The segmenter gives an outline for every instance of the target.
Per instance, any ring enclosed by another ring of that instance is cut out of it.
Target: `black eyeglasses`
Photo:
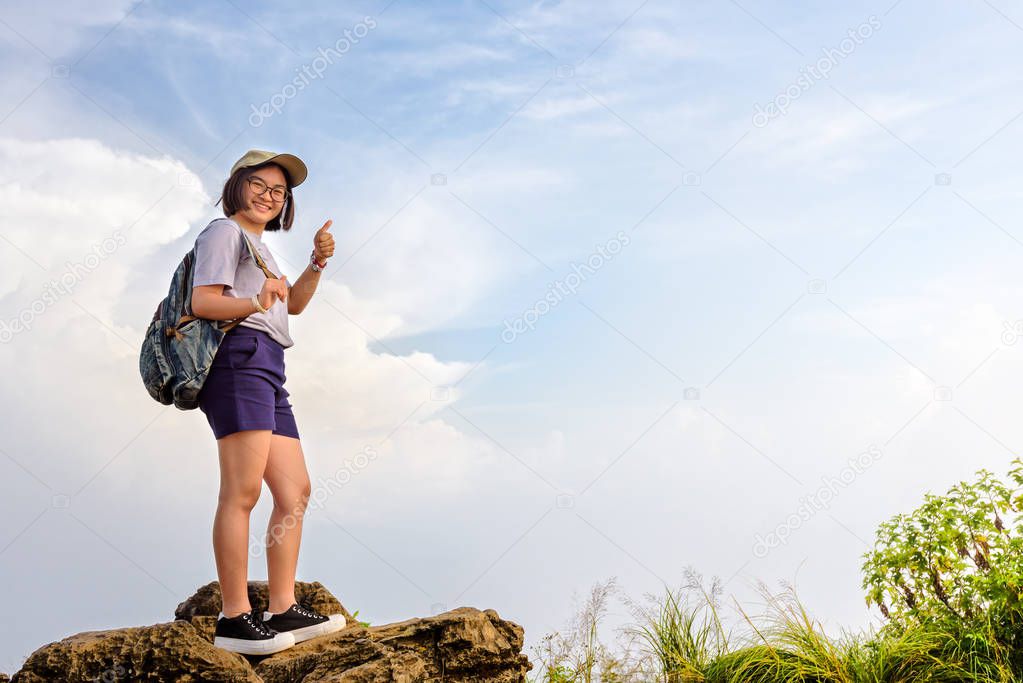
[[[271,198],[276,202],[280,203],[290,196],[290,192],[282,187],[269,188],[268,185],[259,178],[251,175],[247,180],[250,188],[257,196],[263,195],[267,189],[271,189]]]

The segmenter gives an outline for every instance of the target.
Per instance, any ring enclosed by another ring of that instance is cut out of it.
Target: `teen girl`
[[[225,217],[214,220],[196,237],[192,300],[193,315],[212,320],[228,320],[247,315],[221,342],[199,396],[199,406],[207,418],[218,444],[220,471],[219,501],[213,526],[213,547],[223,602],[215,630],[215,646],[253,656],[277,652],[309,638],[338,630],[346,626],[343,615],[322,615],[297,604],[294,592],[303,516],[312,490],[285,380],[284,350],[292,345],[287,316],[300,314],[307,307],[334,246],[329,220],[314,234],[311,261],[294,284],[288,283],[262,240],[263,231],[291,230],[295,211],[293,190],[307,178],[306,166],[297,156],[252,149],[234,164],[220,199]],[[266,541],[269,599],[268,610],[261,613],[249,605],[247,571],[250,514],[258,499],[265,479],[274,500]],[[274,277],[269,277],[252,258],[244,241],[247,236]]]

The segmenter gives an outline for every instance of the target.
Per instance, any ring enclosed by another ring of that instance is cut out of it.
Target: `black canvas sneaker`
[[[267,611],[263,612],[264,624],[277,632],[293,634],[296,643],[341,630],[347,625],[343,614],[323,615],[313,610],[302,607],[295,602],[286,611],[276,614]]]
[[[296,640],[292,634],[279,632],[266,626],[258,614],[258,607],[229,619],[222,611],[220,612],[216,623],[214,645],[227,650],[249,655],[269,655],[291,647],[295,644]]]

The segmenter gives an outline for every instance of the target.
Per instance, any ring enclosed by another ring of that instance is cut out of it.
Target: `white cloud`
[[[185,234],[197,233],[209,212],[209,196],[199,187],[178,184],[187,167],[177,161],[119,152],[92,140],[69,139],[38,142],[0,140],[0,168],[7,169],[0,181],[14,219],[5,229],[5,236],[29,256],[7,247],[0,252],[0,268],[6,273],[3,321],[10,324],[17,315],[30,322],[30,328],[14,335],[0,361],[7,383],[29,389],[6,400],[5,410],[19,425],[39,427],[37,466],[56,480],[69,481],[95,471],[160,410],[166,415],[151,428],[160,432],[173,427],[199,429],[204,437],[212,437],[199,410],[184,416],[147,398],[137,373],[137,348],[156,303],[164,296],[174,264],[191,245]],[[440,428],[434,414],[459,398],[454,390],[445,402],[430,400],[431,384],[451,385],[471,367],[470,363],[441,362],[426,352],[399,357],[369,352],[367,333],[324,304],[302,319],[292,318],[296,350],[288,355],[288,382],[301,432],[328,437],[381,439],[405,420],[409,429],[430,420],[429,439],[407,447],[424,453],[467,453],[476,448],[455,429]],[[384,304],[362,301],[343,285],[326,282],[319,293],[341,309],[386,333],[402,326],[401,317],[415,308],[399,293],[380,297]],[[35,314],[31,308],[50,279],[60,279],[67,261],[79,262],[117,231],[127,236],[80,273],[70,292]],[[56,415],[82,416],[56,432],[42,426]],[[29,433],[14,431],[8,447],[22,453]],[[398,315],[385,309],[388,300],[406,303]],[[179,447],[170,437],[162,447],[165,458]],[[427,241],[426,230],[408,229],[407,240],[419,234]],[[75,452],[72,466],[64,466],[71,447]],[[102,396],[103,410],[96,410],[96,396]],[[416,294],[408,294],[415,302],[427,300]],[[415,257],[413,250],[398,259]]]
[[[331,279],[348,285],[358,297],[372,301],[377,309],[399,315],[403,325],[397,330],[367,329],[378,338],[394,331],[409,334],[441,327],[490,293],[521,264],[505,257],[509,242],[498,231],[451,195],[447,186],[430,186],[400,210],[414,192],[400,187],[395,179],[393,191],[384,191],[373,209],[350,211],[345,223],[352,228],[334,231],[339,243],[338,254],[355,255]],[[462,197],[473,207],[478,207],[475,199]],[[485,206],[476,208],[486,215]]]
[[[89,282],[100,281],[104,287],[119,287],[126,273],[125,264],[144,257],[188,231],[190,222],[199,217],[208,198],[198,187],[186,184],[192,178],[185,164],[168,158],[154,158],[112,149],[94,140],[78,138],[42,141],[29,141],[0,138],[0,185],[7,198],[8,222],[3,230],[6,238],[17,247],[0,251],[0,267],[9,275],[5,286],[0,287],[0,296],[13,294],[15,279],[25,287],[18,294],[34,293],[50,279],[64,274],[66,262],[78,263],[105,239],[111,239],[117,230],[125,236],[125,242]],[[115,297],[101,297],[94,302],[93,310],[109,319]]]

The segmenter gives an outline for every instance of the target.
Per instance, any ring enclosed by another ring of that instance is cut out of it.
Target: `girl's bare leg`
[[[298,557],[304,516],[311,491],[311,485],[300,440],[274,433],[270,440],[269,454],[263,476],[273,495],[274,505],[268,526],[266,544],[269,591],[269,612],[281,613],[296,601],[294,590]]]
[[[220,467],[220,487],[218,504],[212,534],[217,571],[223,599],[222,611],[229,618],[251,609],[247,591],[247,568],[250,513],[258,501],[262,486],[262,478],[271,449],[271,430],[245,430],[228,435],[218,440]]]

